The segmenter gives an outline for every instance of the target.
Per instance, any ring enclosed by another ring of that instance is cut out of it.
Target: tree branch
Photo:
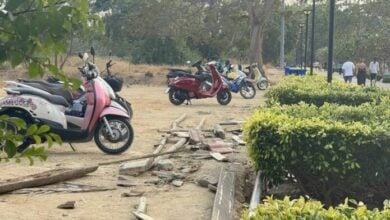
[[[39,9],[37,8],[32,8],[32,6],[34,2],[34,0],[30,5],[30,7],[28,9],[21,11],[13,13],[10,13],[14,16],[17,16],[22,15],[27,13],[31,13],[36,11]],[[53,6],[57,6],[63,4],[64,4],[68,1],[60,0],[58,1],[52,5],[47,5],[42,7],[42,9],[45,9]]]

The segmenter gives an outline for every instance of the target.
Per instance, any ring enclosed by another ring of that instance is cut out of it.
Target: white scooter
[[[64,142],[74,143],[81,142],[86,142],[94,138],[97,145],[104,152],[110,154],[116,154],[121,153],[129,148],[133,140],[133,130],[129,122],[129,116],[124,108],[119,104],[111,100],[102,81],[97,79],[98,71],[94,64],[87,62],[88,56],[84,55],[84,60],[86,64],[83,68],[79,68],[82,75],[85,79],[84,85],[86,92],[79,99],[75,100],[70,104],[65,98],[22,83],[11,81],[6,81],[7,86],[5,89],[8,95],[0,100],[0,114],[6,114],[13,117],[21,118],[28,124],[36,123],[49,125],[52,132],[58,134]],[[26,139],[18,148],[20,152],[35,142]],[[75,116],[64,113],[71,111],[78,111],[81,115]]]

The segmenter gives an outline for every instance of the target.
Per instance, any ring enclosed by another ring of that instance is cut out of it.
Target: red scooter
[[[191,99],[195,99],[208,98],[216,96],[218,103],[222,105],[226,105],[230,103],[232,96],[230,91],[229,86],[224,83],[220,75],[216,69],[215,65],[210,63],[208,66],[211,72],[212,76],[212,83],[211,88],[207,89],[203,84],[208,83],[206,75],[185,75],[176,77],[170,79],[166,93],[168,93],[170,102],[175,105],[181,105],[186,99],[188,104]]]

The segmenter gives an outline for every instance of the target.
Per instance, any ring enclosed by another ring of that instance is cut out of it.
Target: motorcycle
[[[5,114],[12,117],[17,117],[22,119],[28,124],[46,124],[50,126],[51,132],[58,134],[61,138],[63,142],[74,143],[88,142],[94,138],[96,144],[99,149],[108,154],[119,154],[124,152],[131,146],[134,136],[133,129],[129,121],[129,116],[126,110],[119,104],[110,98],[106,91],[105,87],[97,77],[99,72],[94,64],[88,61],[88,56],[84,56],[85,65],[78,69],[85,80],[83,84],[85,90],[85,94],[81,95],[79,99],[73,101],[72,105],[62,96],[52,94],[46,91],[21,83],[13,81],[6,81],[7,86],[5,90],[8,95],[0,100],[0,114]],[[35,143],[33,139],[26,138],[17,148],[20,153],[30,145]],[[81,127],[76,127],[68,126],[75,117],[82,121]],[[80,113],[76,116],[64,114],[69,108]]]
[[[231,74],[222,75],[222,78],[225,83],[230,86],[230,91],[237,93],[239,92],[242,97],[246,99],[250,99],[254,98],[256,94],[256,90],[252,82],[252,81],[247,78],[246,74],[236,68],[234,68],[231,72],[231,73],[235,73],[233,78],[230,78]]]
[[[191,99],[195,99],[208,98],[216,96],[218,103],[222,105],[226,105],[230,103],[232,97],[229,88],[223,81],[221,77],[213,63],[209,63],[208,66],[211,72],[212,77],[212,81],[211,88],[207,89],[203,86],[208,77],[204,75],[186,75],[173,78],[170,79],[166,93],[168,93],[170,102],[175,105],[181,105],[186,99],[188,104]]]
[[[261,74],[259,69],[256,64],[249,66],[244,69],[246,69],[249,71],[247,72],[244,71],[245,74],[249,76],[251,71],[253,69],[254,79],[252,80],[253,84],[256,84],[258,89],[260,90],[264,90],[268,88],[269,84],[267,78],[263,77]]]
[[[111,59],[111,53],[109,53],[109,60],[106,64],[106,70],[99,74],[100,75],[96,78],[101,81],[104,86],[107,93],[109,94],[110,98],[118,103],[124,108],[125,108],[130,117],[130,121],[133,116],[133,110],[130,102],[129,102],[118,94],[121,90],[123,85],[123,79],[111,74],[110,68],[114,65]],[[63,96],[70,103],[77,99],[85,93],[84,88],[79,88],[76,93],[73,94],[63,88],[62,87],[62,82],[58,79],[54,77],[48,77],[46,81],[42,80],[34,80],[18,79],[18,81],[23,83],[48,92],[52,94]],[[94,61],[95,52],[92,46],[91,50],[91,54],[93,57],[93,63]],[[104,72],[108,73],[102,77],[100,76]],[[79,57],[83,59],[83,54],[79,54]]]
[[[200,76],[207,77],[207,81],[210,82],[211,82],[211,78],[212,78],[208,70],[205,66],[202,65],[202,60],[199,60],[197,61],[190,66],[192,67],[196,67],[197,71],[196,70],[195,75]],[[167,75],[166,74],[167,79],[167,83],[169,83],[170,79],[177,77],[192,75],[191,71],[189,70],[177,69],[171,68],[173,69],[169,69],[169,71]],[[190,61],[187,61],[187,63],[190,63]]]

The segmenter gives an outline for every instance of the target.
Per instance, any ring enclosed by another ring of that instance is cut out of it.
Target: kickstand
[[[186,101],[186,105],[192,104],[190,99],[187,99]]]
[[[69,144],[70,146],[73,151],[76,152],[76,150],[70,142]]]

